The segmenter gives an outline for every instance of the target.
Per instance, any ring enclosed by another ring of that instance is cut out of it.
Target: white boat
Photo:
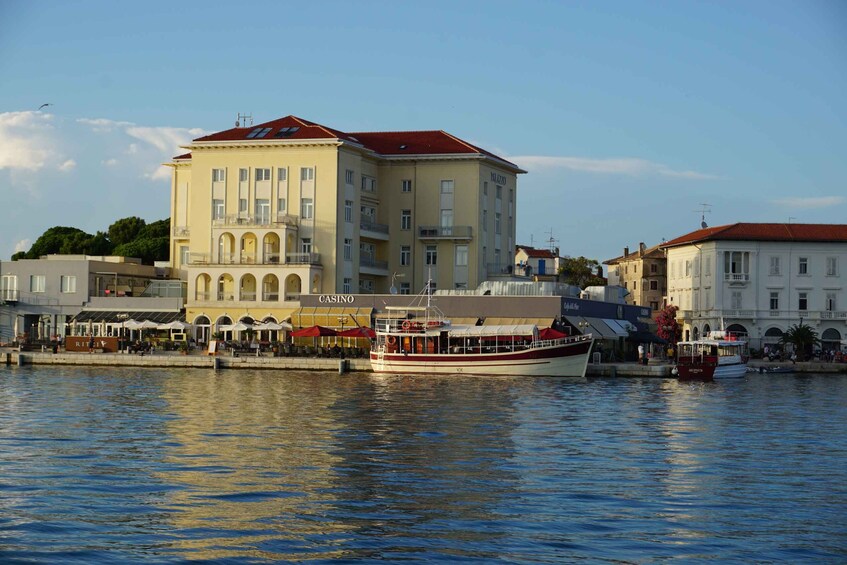
[[[584,377],[593,340],[591,334],[570,337],[550,329],[540,329],[534,325],[511,325],[453,326],[436,308],[428,306],[386,307],[386,317],[376,319],[376,334],[370,354],[371,367],[375,373],[477,374],[483,375]]]
[[[672,372],[681,380],[708,380],[743,377],[747,371],[747,363],[749,359],[749,352],[745,334],[733,332],[718,331],[710,333],[708,337],[700,340],[677,342],[677,363]]]

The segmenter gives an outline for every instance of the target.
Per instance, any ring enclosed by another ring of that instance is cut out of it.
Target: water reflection
[[[292,372],[122,370],[0,367],[0,562],[119,561],[363,559],[384,560],[504,560],[512,562],[622,561],[666,559],[838,561],[847,554],[843,528],[847,505],[847,377],[752,376],[732,383],[679,383],[675,381],[626,379],[577,380],[458,377],[398,377]]]

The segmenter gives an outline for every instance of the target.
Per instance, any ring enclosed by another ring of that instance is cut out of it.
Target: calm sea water
[[[334,373],[0,367],[0,563],[19,563],[328,561],[444,561],[538,563],[588,562],[723,561],[847,562],[847,376],[751,375],[739,381],[712,384],[632,379],[545,379],[343,376]]]

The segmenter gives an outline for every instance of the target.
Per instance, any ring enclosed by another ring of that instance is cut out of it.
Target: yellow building
[[[186,148],[191,152],[172,159],[171,215],[172,229],[171,254],[173,265],[188,282],[187,321],[212,326],[246,319],[283,321],[299,307],[300,294],[341,295],[355,293],[417,293],[431,277],[435,288],[474,288],[489,275],[514,262],[517,175],[525,172],[512,163],[442,131],[346,133],[292,116],[253,126],[238,127],[196,139]]]

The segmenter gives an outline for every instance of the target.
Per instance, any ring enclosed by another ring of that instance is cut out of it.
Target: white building
[[[679,306],[677,318],[683,329],[683,339],[696,339],[711,330],[723,329],[746,332],[750,336],[751,346],[757,348],[778,342],[785,329],[802,322],[817,331],[825,349],[836,349],[847,344],[847,290],[842,272],[847,264],[847,225],[799,224],[760,224],[739,223],[697,230],[661,245],[667,252],[668,276],[667,303]]]

